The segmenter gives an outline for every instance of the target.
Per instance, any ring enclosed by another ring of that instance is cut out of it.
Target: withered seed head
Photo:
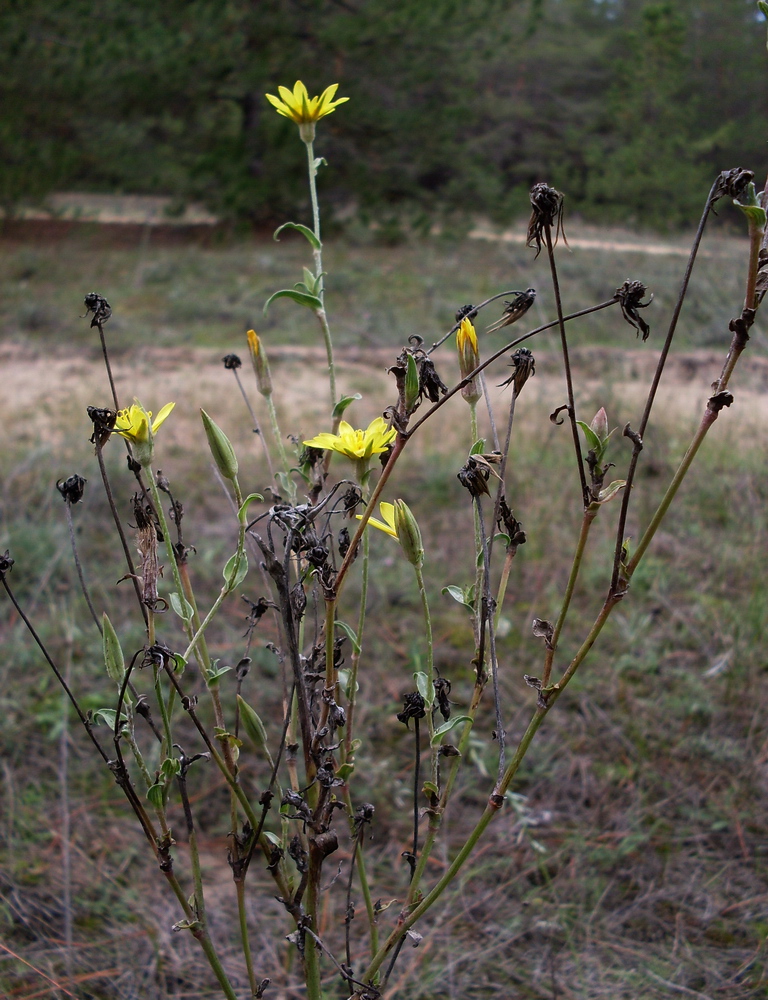
[[[113,409],[88,406],[87,411],[88,416],[94,425],[94,430],[90,439],[91,443],[101,446],[105,444],[114,428],[117,418],[117,413]]]
[[[567,246],[563,225],[563,194],[543,182],[539,182],[533,186],[530,192],[530,200],[532,211],[527,234],[527,246],[536,250],[536,257],[542,251],[542,237],[546,231],[555,228],[555,245],[561,233]]]
[[[434,364],[430,359],[424,358],[421,362],[419,369],[419,391],[421,399],[425,397],[432,402],[437,402],[441,395],[445,395],[448,389],[436,371]]]
[[[472,304],[466,304],[458,309],[455,314],[455,319],[458,324],[462,319],[467,318],[472,322],[477,317],[478,312]]]
[[[721,172],[716,183],[712,200],[716,200],[721,197],[726,195],[736,200],[740,200],[750,182],[754,181],[754,172],[743,168],[734,168]]]
[[[499,387],[507,386],[513,383],[514,387],[515,395],[519,395],[526,381],[535,374],[535,360],[530,350],[523,348],[519,348],[511,355],[510,366],[513,370],[509,378],[502,382]]]
[[[86,316],[92,312],[93,316],[90,327],[100,326],[108,320],[112,314],[112,310],[109,304],[105,298],[97,293],[91,292],[86,295],[84,299],[84,304],[86,308]]]
[[[0,577],[2,577],[8,572],[9,572],[14,564],[14,560],[10,555],[10,551],[6,549],[5,553],[0,555]]]
[[[403,711],[397,714],[397,719],[409,728],[409,723],[410,719],[420,719],[425,717],[426,713],[426,704],[424,699],[420,693],[416,692],[409,692],[404,697],[404,706]]]
[[[622,314],[627,322],[636,329],[638,337],[642,332],[642,340],[647,341],[651,329],[648,324],[639,314],[638,310],[648,307],[653,300],[653,294],[647,302],[642,302],[642,298],[647,292],[646,286],[640,281],[627,279],[616,291],[616,297],[621,307]]]
[[[232,352],[221,359],[226,370],[234,370],[239,369],[242,365],[241,358]]]
[[[79,475],[75,474],[64,481],[57,481],[56,487],[65,501],[71,505],[82,501],[86,480]]]
[[[488,480],[490,476],[490,469],[477,462],[472,455],[456,475],[463,487],[467,489],[472,497],[474,498],[484,495],[490,495],[487,485]]]

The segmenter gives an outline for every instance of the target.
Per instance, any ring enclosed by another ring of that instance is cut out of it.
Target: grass
[[[735,383],[736,404],[722,416],[631,589],[572,686],[545,722],[514,787],[516,797],[490,829],[461,878],[425,921],[420,948],[406,950],[391,984],[403,1000],[513,998],[768,997],[767,717],[765,553],[766,451],[763,368],[755,359]],[[52,482],[77,470],[89,480],[84,505],[74,510],[84,564],[97,607],[107,610],[128,650],[142,642],[131,616],[93,458],[84,406],[107,399],[96,342],[76,312],[84,291],[100,290],[116,309],[107,331],[116,348],[118,390],[157,408],[169,398],[179,405],[158,436],[158,460],[184,502],[196,589],[212,592],[235,539],[210,471],[195,407],[203,404],[234,439],[248,490],[266,486],[266,474],[239,395],[217,358],[228,349],[245,353],[241,331],[258,317],[267,292],[298,278],[304,247],[266,242],[105,249],[94,235],[57,245],[1,243],[7,368],[0,478],[0,549],[12,548],[14,587],[54,652],[97,709],[114,697],[100,663],[100,639],[79,601],[61,501]],[[73,946],[68,953],[80,997],[214,998],[218,992],[187,936],[169,932],[179,914],[157,879],[111,777],[97,768],[72,721],[69,791],[72,813]],[[0,623],[0,743],[4,774],[0,909],[4,945],[53,979],[65,977],[59,745],[64,716],[60,694],[4,598]],[[362,425],[391,400],[392,388],[379,350],[418,330],[429,341],[451,324],[455,306],[509,286],[542,285],[541,310],[550,318],[540,267],[523,248],[436,240],[395,248],[332,242],[326,250],[332,318],[341,342],[361,349],[340,367],[342,388],[366,394],[349,414]],[[508,494],[529,538],[514,562],[499,645],[506,725],[513,738],[522,732],[535,698],[521,678],[540,669],[542,649],[530,633],[531,618],[555,616],[578,517],[578,486],[566,431],[546,418],[564,398],[557,356],[535,347],[538,373],[521,395],[513,440]],[[419,656],[418,599],[409,568],[384,536],[371,540],[377,562],[361,680],[361,782],[377,809],[372,841],[366,843],[381,901],[403,899],[412,759],[412,741],[395,716]],[[472,557],[471,507],[454,477],[470,443],[465,405],[457,399],[408,447],[392,490],[410,503],[424,531],[438,666],[460,706],[471,687],[471,627],[463,609],[439,593],[444,585],[469,583]],[[652,340],[645,346],[617,319],[584,327],[575,357],[579,408],[586,418],[605,404],[613,427],[638,418],[638,374],[654,361],[663,316],[679,278],[678,258],[621,259],[606,250],[561,255],[567,309],[610,294],[625,277],[656,277]],[[744,246],[728,240],[712,245],[655,420],[646,436],[632,536],[649,517],[685,446],[718,368],[718,355],[689,348],[727,344],[727,320],[740,303],[731,265]],[[278,303],[269,325],[257,324],[272,351],[283,432],[303,436],[323,427],[324,388],[313,365],[279,346],[317,342],[307,315]],[[189,780],[219,914],[213,929],[242,992],[246,981],[230,942],[233,908],[226,848],[226,795],[213,770],[201,765]],[[564,661],[589,626],[607,582],[614,508],[607,507],[597,523],[557,662]],[[447,822],[453,846],[485,803],[495,764],[493,709],[486,698],[466,771]],[[278,931],[284,918],[260,872],[255,877],[267,893],[248,895],[259,973],[274,979],[267,996],[294,997],[288,949]],[[246,694],[269,723],[280,712],[279,670],[265,643],[278,640],[267,617],[257,633]],[[234,664],[244,652],[244,609],[232,599],[211,637],[214,655]],[[47,987],[41,976],[7,955],[0,962],[0,990],[17,999]],[[131,487],[118,441],[107,446],[110,473],[127,518]],[[324,936],[344,909],[343,892],[324,893]],[[244,780],[258,790],[266,775],[263,761],[243,751]],[[610,456],[620,468],[629,451],[617,432]],[[427,872],[434,881],[453,852],[448,845]],[[254,600],[264,591],[253,573],[244,591]],[[443,351],[437,364],[447,382],[453,360]],[[329,997],[343,996],[337,980],[329,976]],[[194,735],[182,726],[183,741],[196,748]],[[261,403],[243,369],[251,400]],[[508,397],[494,389],[502,413]],[[176,636],[170,615],[162,632]]]

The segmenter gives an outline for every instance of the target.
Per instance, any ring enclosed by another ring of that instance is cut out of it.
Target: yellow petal
[[[169,402],[163,406],[152,423],[152,433],[156,432],[172,411],[176,405],[175,402]]]
[[[325,450],[338,450],[340,442],[338,437],[328,432],[323,432],[310,439],[302,442],[305,446],[317,448]]]
[[[395,509],[394,504],[386,502],[380,502],[380,511],[385,521],[396,535],[395,526]]]

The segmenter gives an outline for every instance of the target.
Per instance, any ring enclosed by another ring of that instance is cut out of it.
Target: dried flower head
[[[89,313],[93,313],[93,317],[90,326],[95,326],[99,327],[111,317],[112,313],[111,307],[105,298],[97,293],[91,292],[86,295],[84,299],[84,304],[86,308],[86,317]]]
[[[539,182],[533,186],[530,192],[530,200],[532,211],[527,234],[527,246],[536,250],[536,257],[542,251],[542,236],[555,227],[555,245],[561,233],[567,246],[563,225],[563,208],[564,196],[559,191],[543,182]]]
[[[82,477],[76,474],[63,481],[57,481],[56,487],[65,501],[71,505],[82,501],[85,483],[88,482]]]
[[[509,378],[498,385],[501,387],[514,384],[514,389],[515,395],[519,395],[526,381],[535,374],[535,360],[530,350],[523,348],[519,348],[511,355],[510,366],[513,370]]]
[[[646,286],[640,281],[627,279],[620,288],[616,290],[616,297],[619,302],[623,316],[628,323],[636,329],[638,337],[642,332],[642,340],[647,341],[651,328],[637,310],[649,307],[653,300],[653,296],[646,302],[642,302],[642,298],[647,292]]]
[[[242,362],[238,355],[231,353],[221,359],[226,370],[234,370],[238,369],[242,366]]]

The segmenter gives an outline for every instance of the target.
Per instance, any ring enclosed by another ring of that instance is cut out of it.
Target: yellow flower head
[[[367,429],[355,429],[345,421],[340,421],[338,435],[325,432],[303,442],[305,446],[337,452],[354,461],[369,459],[372,455],[383,453],[394,440],[396,436],[395,429],[389,427],[387,421],[382,417],[377,417],[369,425]]]
[[[122,436],[132,444],[135,459],[143,466],[147,466],[151,463],[153,451],[153,435],[166,419],[175,406],[175,402],[167,403],[159,412],[152,422],[152,411],[146,411],[136,398],[131,406],[118,412],[114,428],[114,432]]]
[[[466,317],[461,320],[460,326],[457,332],[457,346],[460,356],[467,356],[468,351],[477,356],[479,352],[477,336],[474,326],[471,321]]]
[[[310,98],[303,82],[297,80],[292,91],[283,86],[278,87],[280,98],[270,94],[265,95],[267,99],[281,116],[287,117],[299,125],[314,123],[323,117],[333,112],[337,106],[349,100],[345,97],[333,100],[339,84],[334,84],[326,88],[321,95]]]

